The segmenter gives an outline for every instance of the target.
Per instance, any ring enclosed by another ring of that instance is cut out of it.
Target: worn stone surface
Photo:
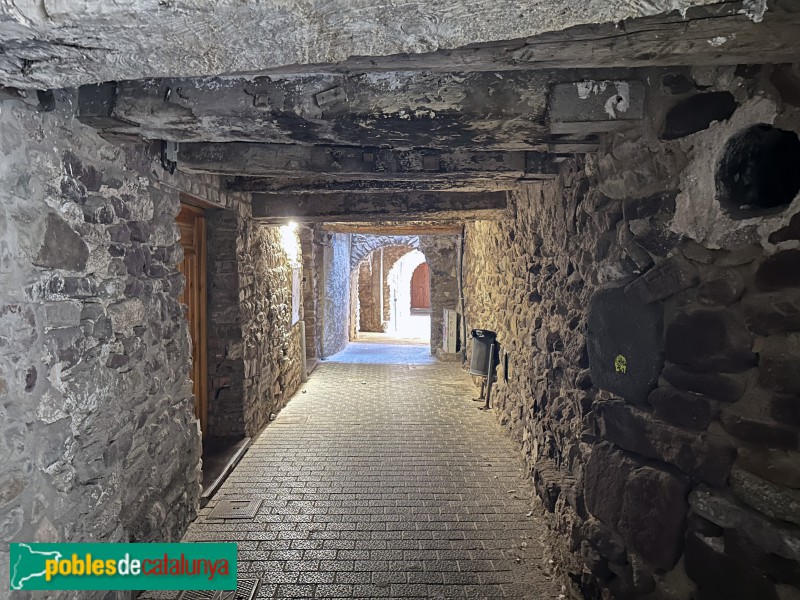
[[[351,234],[324,233],[319,240],[322,244],[317,274],[319,281],[319,291],[321,299],[321,352],[323,358],[336,353],[346,345],[350,338],[349,316],[352,312],[351,307]]]
[[[658,387],[648,397],[648,401],[655,409],[655,416],[660,419],[674,423],[691,429],[704,430],[717,416],[719,409],[715,401],[707,396],[690,392],[685,392],[672,388]]]
[[[649,303],[663,299],[692,286],[698,282],[698,276],[696,268],[692,264],[681,257],[676,256],[666,260],[626,287],[626,294],[643,303]]]
[[[697,434],[655,419],[648,413],[625,405],[619,402],[604,402],[595,407],[603,435],[623,448],[650,458],[658,459],[673,464],[699,480],[720,486],[726,481],[730,467],[735,458],[735,448],[723,437],[710,433]]]
[[[636,299],[629,298],[622,287],[600,291],[593,295],[589,309],[587,328],[587,345],[593,383],[618,395],[633,403],[645,404],[648,394],[655,385],[663,366],[662,311],[660,306],[649,306]]]
[[[796,561],[800,558],[800,529],[784,524],[774,522],[757,512],[743,505],[728,495],[701,486],[690,493],[689,502],[693,510],[701,516],[725,529],[735,529],[750,539],[764,551]]]
[[[756,358],[752,351],[753,337],[747,330],[743,321],[737,314],[727,310],[696,309],[680,313],[667,327],[665,338],[665,354],[668,361],[677,364],[684,365],[693,370],[706,370],[726,372],[738,372],[756,364]]]
[[[767,387],[794,394],[800,393],[800,342],[800,333],[791,333],[783,335],[774,335],[760,341],[758,346],[761,383]]]
[[[177,541],[195,513],[200,493],[200,436],[194,414],[189,370],[190,356],[188,332],[177,297],[184,285],[176,267],[180,255],[168,250],[179,240],[174,218],[179,206],[178,192],[162,185],[162,171],[138,145],[123,149],[110,145],[61,109],[41,114],[21,102],[4,103],[0,115],[0,227],[2,231],[0,281],[0,431],[3,460],[0,523],[5,541]],[[150,231],[146,241],[119,234],[134,229]],[[125,267],[126,257],[149,257],[135,269]]]
[[[604,523],[620,533],[630,547],[650,565],[667,570],[674,566],[680,555],[682,542],[680,533],[687,511],[686,495],[688,491],[688,483],[665,471],[652,468],[616,449],[610,443],[603,443],[594,448],[590,459],[586,466],[586,499],[587,509]]]
[[[435,354],[438,349],[442,348],[443,332],[443,309],[450,309],[455,310],[459,308],[459,301],[460,295],[457,271],[459,251],[459,239],[454,236],[420,236],[420,249],[424,254],[430,270],[431,298],[431,329],[430,342],[431,352]]]
[[[556,598],[562,591],[562,577],[543,559],[551,554],[539,507],[531,507],[533,489],[516,449],[490,414],[473,409],[471,379],[453,363],[436,362],[425,346],[356,343],[320,364],[298,396],[263,431],[219,491],[189,529],[183,541],[200,542],[224,540],[238,542],[240,577],[261,577],[261,597],[380,598],[396,596],[410,598]],[[264,499],[254,520],[220,521],[209,518],[209,513],[224,498],[258,497]]]
[[[800,488],[800,455],[798,451],[756,447],[744,447],[739,450],[737,464],[749,471],[768,481],[795,489]]]
[[[688,391],[706,395],[725,402],[734,402],[743,396],[747,383],[743,377],[734,375],[718,373],[695,373],[677,365],[667,365],[662,372],[662,376],[675,387]]]
[[[35,265],[46,268],[74,271],[80,271],[84,269],[88,259],[89,251],[83,239],[63,219],[51,213],[46,220],[42,246],[33,261]]]
[[[778,596],[773,585],[767,577],[748,564],[731,558],[725,554],[722,540],[715,538],[707,538],[698,534],[691,534],[687,537],[685,566],[688,574],[697,583],[703,598],[715,599],[746,598],[763,598],[767,600],[778,600]],[[719,579],[714,573],[726,572],[726,577]]]
[[[800,492],[777,485],[764,480],[742,469],[734,468],[731,473],[731,484],[734,494],[746,503],[772,518],[800,525]]]
[[[573,7],[558,0],[550,0],[533,11],[522,11],[513,2],[487,3],[476,6],[459,5],[450,11],[434,3],[421,3],[407,9],[339,3],[331,5],[304,5],[291,3],[278,7],[225,2],[211,9],[190,1],[171,6],[167,13],[154,1],[143,1],[134,7],[119,7],[103,10],[89,6],[78,12],[53,3],[45,9],[9,6],[2,12],[4,48],[3,81],[5,85],[56,87],[88,82],[163,76],[219,74],[289,65],[338,62],[353,56],[373,56],[428,52],[482,42],[516,39],[584,23],[602,23],[705,4],[701,1],[659,2],[643,5],[624,2],[592,9],[564,10]],[[25,70],[23,62],[33,56],[39,57]],[[268,40],[272,43],[253,45],[252,39]],[[485,17],[478,22],[473,18],[477,11]],[[149,36],[136,35],[141,31],[149,31]]]

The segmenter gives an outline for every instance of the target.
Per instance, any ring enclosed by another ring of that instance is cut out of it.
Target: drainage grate
[[[263,499],[241,500],[222,499],[219,503],[209,514],[207,519],[253,519],[256,515]]]
[[[176,600],[252,600],[256,594],[260,585],[260,580],[256,579],[239,579],[237,582],[237,589],[234,591],[213,591],[209,590],[201,591],[186,591],[182,592],[177,596]]]

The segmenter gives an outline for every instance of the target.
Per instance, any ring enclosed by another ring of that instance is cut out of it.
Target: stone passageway
[[[356,343],[321,364],[304,387],[253,444],[247,454],[188,531],[185,541],[236,541],[239,545],[239,577],[261,579],[259,597],[274,598],[527,598],[539,600],[561,597],[561,585],[549,572],[549,554],[543,539],[545,526],[531,510],[532,487],[525,477],[517,446],[503,432],[494,415],[477,410],[470,378],[456,363],[436,362],[424,346]],[[254,519],[213,520],[208,515],[224,499],[256,499],[262,501]]]

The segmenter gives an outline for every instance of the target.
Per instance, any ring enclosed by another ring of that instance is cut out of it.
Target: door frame
[[[176,218],[176,222],[181,212],[185,211],[200,218],[196,229],[197,271],[199,278],[197,282],[197,294],[198,304],[196,317],[198,321],[197,334],[199,339],[195,340],[192,334],[193,323],[189,323],[193,360],[197,361],[197,366],[193,366],[192,376],[199,372],[198,381],[193,381],[193,391],[195,403],[195,414],[200,422],[202,438],[206,437],[208,433],[208,351],[207,344],[208,330],[207,307],[208,303],[206,219],[204,207],[198,206],[197,198],[180,193],[181,209]],[[198,348],[195,353],[195,343]]]

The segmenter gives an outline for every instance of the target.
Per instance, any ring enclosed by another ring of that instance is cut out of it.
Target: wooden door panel
[[[179,300],[187,306],[187,318],[192,344],[192,353],[193,363],[191,372],[195,402],[195,413],[200,422],[203,436],[207,433],[207,358],[206,287],[206,258],[205,219],[203,210],[183,203],[177,218],[180,235],[180,242],[184,252],[184,259],[178,266],[180,272],[184,275],[186,283]]]
[[[430,298],[430,275],[427,263],[421,263],[415,270],[412,275],[411,282],[411,309],[431,309]]]

